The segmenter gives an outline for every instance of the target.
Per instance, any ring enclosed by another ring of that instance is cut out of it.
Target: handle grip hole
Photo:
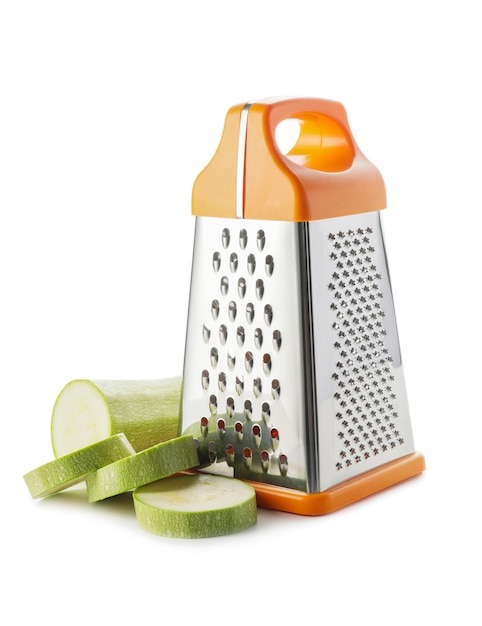
[[[320,113],[304,113],[294,115],[280,122],[275,129],[275,140],[278,148],[285,157],[298,164],[311,169],[326,172],[337,172],[344,171],[350,168],[353,162],[355,151],[350,135],[338,121]]]
[[[281,121],[277,126],[275,130],[275,139],[278,147],[282,154],[287,155],[294,147],[298,141],[300,136],[300,129],[301,121],[298,119],[289,118]]]

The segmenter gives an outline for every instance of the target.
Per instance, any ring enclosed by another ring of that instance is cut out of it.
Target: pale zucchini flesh
[[[220,536],[239,532],[247,529],[257,522],[257,509],[255,491],[251,485],[237,479],[214,475],[200,473],[196,474],[175,476],[146,485],[135,490],[133,496],[136,514],[140,527],[153,534],[175,538],[204,538]]]

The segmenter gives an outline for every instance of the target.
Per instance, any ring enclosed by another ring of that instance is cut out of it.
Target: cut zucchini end
[[[104,395],[91,380],[78,379],[70,382],[61,390],[54,405],[51,421],[51,439],[53,452],[56,458],[59,458],[80,449],[107,438],[111,435],[111,416],[108,403]]]
[[[174,538],[205,538],[221,536],[240,532],[249,528],[257,523],[257,507],[255,490],[251,485],[236,479],[215,475],[199,474],[174,476],[137,488],[133,494],[135,510],[140,527],[153,534]]]

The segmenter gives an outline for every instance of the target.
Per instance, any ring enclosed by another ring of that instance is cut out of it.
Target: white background
[[[7,624],[161,623],[234,624],[258,623],[391,624],[481,624],[480,592],[481,530],[478,510],[481,444],[480,221],[481,122],[480,67],[482,52],[478,3],[468,0],[391,2],[250,0],[240,2],[8,1],[0,2],[0,99],[1,453],[2,503],[0,613]],[[356,142],[384,176],[388,194],[385,228],[416,447],[426,455],[427,470],[422,476],[329,516],[310,518],[259,510],[257,526],[243,533],[218,539],[170,541],[139,530],[129,498],[89,506],[81,488],[39,502],[30,499],[22,474],[52,459],[49,434],[51,409],[60,389],[73,378],[161,378],[181,373],[194,223],[190,211],[191,186],[216,149],[228,108],[242,101],[280,95],[298,95],[339,100],[345,105]]]

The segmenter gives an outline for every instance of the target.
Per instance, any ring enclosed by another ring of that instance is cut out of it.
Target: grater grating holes
[[[224,392],[226,388],[226,375],[224,372],[220,372],[219,376],[218,377],[218,387],[219,391]]]
[[[241,229],[239,235],[239,245],[241,250],[245,249],[247,245],[248,238],[246,229]]]
[[[235,405],[234,398],[230,397],[228,397],[226,401],[226,413],[228,417],[228,418],[232,418],[234,416],[235,412]]]
[[[250,302],[246,306],[246,319],[249,324],[253,322],[255,314],[255,309],[254,304]]]
[[[214,271],[217,272],[219,271],[221,264],[221,257],[220,253],[216,251],[216,252],[213,253],[213,257],[212,262]]]
[[[328,309],[333,317],[332,329],[335,335],[334,347],[337,358],[331,377],[335,387],[334,398],[338,408],[335,418],[343,429],[336,433],[342,444],[335,467],[338,471],[404,444],[404,438],[396,427],[396,396],[391,385],[394,378],[390,365],[392,360],[385,342],[386,331],[383,325],[384,312],[380,302],[382,295],[380,287],[381,276],[371,255],[376,251],[371,238],[372,228],[368,228],[330,233],[328,237],[332,247],[329,257],[334,262],[334,269],[327,287],[333,298]]]
[[[258,279],[256,282],[256,296],[258,300],[262,300],[264,296],[264,290],[265,292],[264,283],[262,279]]]
[[[273,273],[274,269],[274,261],[272,255],[267,255],[265,259],[265,269],[267,276],[271,277]]]
[[[223,267],[225,273],[219,277],[219,298],[212,299],[210,313],[214,328],[208,323],[203,324],[202,334],[204,343],[209,345],[209,368],[201,371],[201,388],[207,395],[207,405],[211,418],[201,417],[200,432],[205,439],[196,443],[209,453],[209,462],[226,461],[232,468],[241,467],[257,472],[277,471],[283,477],[288,470],[287,458],[279,452],[279,431],[271,425],[276,416],[275,402],[279,398],[281,387],[279,379],[271,377],[276,368],[276,353],[281,349],[281,331],[276,329],[271,332],[273,352],[261,352],[265,339],[265,331],[273,322],[274,314],[272,305],[263,301],[268,293],[268,283],[275,270],[275,259],[269,251],[258,259],[259,252],[264,251],[267,245],[266,232],[260,228],[253,233],[251,251],[249,247],[250,236],[247,228],[239,229],[237,251],[232,250],[232,230],[223,227],[220,238],[221,248],[212,252],[212,270],[216,275]],[[248,332],[244,325],[234,325],[239,316],[241,303],[248,293],[255,297],[243,306],[247,325],[252,325],[256,318],[259,325]],[[227,276],[226,269],[234,275],[243,267],[247,274],[236,278]],[[238,299],[224,300],[231,290],[234,285]],[[214,377],[212,373],[221,363],[227,368]],[[242,360],[244,375],[235,369],[238,359]],[[251,425],[247,432],[244,426],[248,421]],[[213,383],[217,388],[215,393],[211,392]],[[242,439],[245,443],[243,448],[238,446]]]
[[[238,326],[237,330],[236,331],[236,337],[237,343],[239,347],[243,347],[245,340],[245,330],[243,326]]]
[[[220,281],[220,290],[222,295],[224,296],[228,294],[229,288],[229,280],[227,276],[223,276]]]
[[[251,253],[251,254],[248,255],[247,262],[247,270],[249,275],[252,276],[254,273],[256,269],[256,259],[255,255]]]
[[[233,323],[236,319],[237,313],[237,306],[235,302],[231,301],[228,306],[228,313],[229,321]]]
[[[230,256],[230,269],[232,273],[235,273],[237,271],[238,267],[238,256],[236,253],[232,253]]]
[[[223,248],[227,249],[229,247],[230,241],[230,232],[229,228],[224,228],[222,232],[222,234],[221,239]]]
[[[233,352],[229,351],[227,355],[227,360],[228,368],[232,371],[234,370],[236,362],[236,354]]]
[[[262,405],[262,415],[263,421],[267,424],[270,422],[271,410],[269,403],[265,402]]]
[[[244,390],[244,379],[241,375],[237,375],[235,381],[235,386],[236,392],[238,396],[241,396]]]
[[[227,340],[228,332],[226,325],[222,324],[219,328],[219,338],[221,345],[225,345]]]
[[[270,326],[272,322],[273,318],[273,310],[271,305],[268,304],[264,306],[264,320],[266,325]]]
[[[218,320],[219,313],[219,309],[220,307],[219,302],[216,298],[212,301],[211,308],[211,315],[214,321]]]
[[[208,370],[203,370],[201,380],[201,382],[203,390],[207,390],[209,387],[209,385],[210,379]]]
[[[245,366],[247,373],[251,373],[253,365],[253,352],[249,351],[245,353]]]
[[[210,358],[211,366],[216,369],[218,362],[219,358],[219,354],[217,348],[213,347],[210,351]]]
[[[243,299],[245,297],[246,291],[246,281],[244,278],[240,278],[238,281],[238,294],[241,299]]]
[[[259,230],[257,233],[257,246],[259,251],[261,251],[265,248],[266,239],[264,230]]]
[[[278,329],[273,332],[272,338],[273,346],[276,352],[280,351],[281,343],[281,333]]]

